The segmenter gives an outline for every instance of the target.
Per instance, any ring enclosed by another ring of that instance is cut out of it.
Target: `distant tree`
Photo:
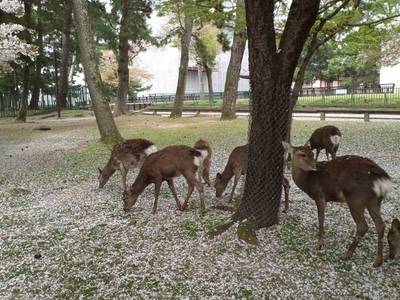
[[[20,107],[16,121],[26,122],[27,116],[28,103],[30,78],[30,70],[32,63],[31,57],[26,56],[24,57],[23,80],[23,88],[22,97],[20,103]],[[32,28],[32,0],[25,0],[24,3],[24,13],[23,20],[25,28]],[[31,33],[26,29],[22,32],[24,40],[29,44],[32,43]]]
[[[209,25],[204,25],[198,32],[194,34],[195,39],[194,42],[194,46],[192,51],[198,66],[199,66],[206,71],[207,79],[208,82],[209,100],[211,103],[213,100],[213,93],[212,70],[216,63],[216,58],[221,50],[221,46],[218,40],[218,30],[215,26]]]
[[[63,13],[62,45],[61,64],[60,76],[56,92],[56,104],[58,116],[59,118],[61,115],[61,107],[65,107],[67,103],[68,83],[69,68],[71,48],[71,39],[72,17],[72,7],[70,3],[66,2],[64,5],[65,9]]]
[[[115,124],[104,88],[100,75],[99,69],[97,64],[92,32],[89,20],[88,10],[86,1],[82,0],[73,0],[73,11],[75,19],[81,57],[84,68],[85,77],[88,84],[92,105],[102,141],[106,143],[114,143],[123,140]]]
[[[126,103],[130,81],[129,62],[141,52],[144,51],[147,45],[155,43],[155,39],[151,36],[151,31],[146,22],[152,12],[151,1],[145,0],[113,0],[113,12],[114,16],[121,15],[119,24],[120,26],[118,36],[118,73],[119,81],[117,97],[117,101],[114,113],[116,116],[126,113]],[[133,81],[139,82],[140,78],[132,78]]]
[[[227,71],[225,84],[223,98],[222,112],[221,119],[226,120],[234,119],[236,116],[236,103],[239,79],[242,61],[247,39],[245,13],[244,4],[244,0],[237,0],[236,3],[234,32],[233,33],[233,40],[231,50],[231,56]]]

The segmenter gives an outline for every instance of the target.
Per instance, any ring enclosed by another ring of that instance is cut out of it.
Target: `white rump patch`
[[[146,156],[148,156],[153,153],[157,152],[157,147],[154,145],[149,146],[147,149],[145,149],[144,153],[145,151]]]
[[[389,179],[385,178],[383,179],[378,179],[373,182],[373,189],[377,196],[380,197],[385,197],[392,191],[393,187],[393,182]]]
[[[201,153],[202,160],[203,159],[205,159],[208,155],[208,151],[204,149],[200,150],[201,149],[196,149],[197,151]]]
[[[330,136],[330,139],[333,145],[338,145],[340,142],[341,137],[338,135],[332,135],[334,136]]]
[[[200,167],[201,163],[202,165],[202,160],[201,156],[199,157],[195,156],[197,157],[194,157],[194,165],[197,165],[195,166]]]

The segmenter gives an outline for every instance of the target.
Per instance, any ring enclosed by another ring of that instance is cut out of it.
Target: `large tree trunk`
[[[118,89],[117,102],[115,107],[114,114],[116,116],[123,114],[126,114],[126,102],[128,93],[129,85],[129,42],[128,38],[129,33],[128,28],[129,26],[128,21],[129,5],[128,0],[122,0],[122,15],[120,27],[119,37],[119,41],[118,66],[118,76],[119,80],[118,85]]]
[[[189,49],[191,38],[193,23],[193,17],[187,13],[184,18],[184,31],[181,37],[181,55],[179,71],[177,87],[175,96],[174,105],[170,117],[173,118],[182,117],[183,104],[185,93],[187,72],[189,59]]]
[[[68,80],[69,63],[70,55],[71,41],[70,34],[72,22],[72,8],[70,4],[66,4],[66,9],[64,17],[63,26],[62,45],[61,64],[61,68],[60,75],[57,86],[56,106],[57,110],[58,117],[61,117],[61,108],[67,106]]]
[[[212,102],[214,101],[214,95],[212,79],[212,68],[205,66],[205,68],[207,76],[208,89],[209,101]]]
[[[244,8],[244,0],[237,0],[235,27],[231,51],[230,61],[228,66],[225,84],[223,99],[222,111],[221,120],[227,120],[236,118],[236,105],[238,86],[239,79],[241,67],[243,56],[245,49],[247,37],[246,32],[246,27],[243,21],[245,13]]]
[[[39,0],[37,5],[38,5],[37,11],[38,17],[37,31],[38,37],[37,41],[38,51],[38,56],[36,57],[35,68],[35,76],[33,82],[34,85],[32,90],[32,94],[31,101],[29,107],[32,109],[38,109],[39,98],[40,96],[40,92],[42,85],[42,81],[41,74],[43,59],[43,33],[41,19],[42,18],[41,13],[41,0]]]
[[[252,105],[250,130],[249,135],[249,152],[247,173],[243,198],[236,213],[232,216],[234,221],[249,220],[255,228],[265,227],[278,223],[282,184],[283,162],[283,150],[281,142],[285,138],[291,112],[290,107],[290,92],[293,75],[299,57],[310,29],[315,21],[319,6],[319,0],[293,0],[290,9],[285,28],[280,41],[279,50],[277,50],[274,26],[274,0],[246,0],[246,11],[249,45],[250,80],[252,91]]]
[[[24,71],[23,94],[21,100],[19,112],[17,117],[17,121],[26,122],[28,105],[29,89],[30,67],[32,62],[29,57],[25,57],[24,61],[25,61]],[[24,1],[24,14],[23,19],[25,27],[32,28],[32,20],[31,16],[32,8],[32,1]],[[31,43],[32,40],[31,35],[28,30],[24,30],[23,35],[24,38],[27,43]]]
[[[81,0],[73,0],[73,10],[74,14],[82,62],[84,67],[85,76],[88,86],[94,112],[102,141],[106,143],[115,143],[122,140],[122,138],[115,124],[104,88],[100,75],[99,69],[95,57],[96,54],[89,19],[87,7],[87,1]]]

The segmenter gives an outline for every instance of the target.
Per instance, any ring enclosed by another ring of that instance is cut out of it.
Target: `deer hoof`
[[[324,241],[319,240],[317,244],[317,249],[318,251],[321,250],[324,244]]]
[[[383,261],[383,259],[381,258],[377,258],[379,259],[376,259],[373,265],[373,267],[378,267],[382,265]]]

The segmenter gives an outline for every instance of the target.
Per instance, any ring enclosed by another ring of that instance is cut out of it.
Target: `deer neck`
[[[296,167],[292,167],[292,177],[297,186],[302,190],[307,193],[310,189],[312,185],[311,175],[313,171],[306,171],[300,168]]]
[[[144,189],[148,186],[149,183],[146,175],[140,172],[133,184],[131,188],[131,192],[134,194],[138,194],[142,193]]]
[[[225,183],[229,182],[230,180],[234,175],[234,173],[232,169],[228,166],[226,166],[226,167],[222,173],[221,174],[221,180]]]

